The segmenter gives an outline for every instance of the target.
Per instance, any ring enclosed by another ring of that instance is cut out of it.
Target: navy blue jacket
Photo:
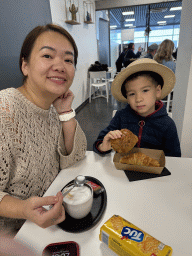
[[[141,52],[138,51],[136,54],[134,53],[133,49],[128,49],[124,57],[124,61],[123,62],[125,67],[127,67],[132,61],[129,60],[131,59],[135,59],[140,57],[141,53]]]
[[[117,111],[110,123],[105,129],[100,132],[98,137],[93,146],[93,151],[99,154],[106,154],[112,151],[111,150],[104,152],[98,151],[98,144],[102,143],[103,139],[108,132],[114,130],[120,130],[124,128],[128,129],[138,136],[139,140],[136,146],[143,148],[156,149],[163,150],[166,156],[181,157],[181,153],[180,144],[177,132],[176,126],[172,118],[169,117],[167,113],[166,108],[161,101],[156,102],[156,110],[151,114],[146,117],[143,117],[136,113],[128,104],[124,109]]]

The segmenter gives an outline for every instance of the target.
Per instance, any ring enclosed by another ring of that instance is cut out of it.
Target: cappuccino
[[[74,187],[63,199],[65,203],[72,205],[77,205],[82,204],[86,202],[92,197],[92,193],[90,188],[87,186],[84,186],[80,187]],[[65,187],[64,192],[65,192],[73,186],[71,186],[66,188]]]

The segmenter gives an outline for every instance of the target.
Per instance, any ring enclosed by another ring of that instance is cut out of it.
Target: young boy
[[[163,150],[166,156],[180,157],[181,153],[180,144],[175,123],[167,114],[166,108],[160,100],[166,97],[172,90],[175,84],[175,75],[170,69],[162,65],[151,59],[145,58],[135,61],[115,77],[111,89],[112,94],[117,101],[129,103],[124,109],[117,111],[110,123],[105,129],[100,132],[98,137],[93,146],[93,150],[97,153],[103,155],[108,153],[112,150],[110,140],[118,138],[122,137],[121,129],[126,128],[133,132],[137,136],[139,140],[136,146],[138,147]]]

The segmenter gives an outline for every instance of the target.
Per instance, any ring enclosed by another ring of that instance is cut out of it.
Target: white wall
[[[87,73],[89,66],[94,63],[97,59],[97,50],[96,29],[96,24],[85,24],[84,19],[83,0],[79,0],[79,11],[77,14],[77,22],[80,16],[79,22],[82,24],[78,25],[72,25],[65,23],[66,18],[65,5],[65,0],[60,1],[56,0],[50,0],[50,5],[52,18],[52,22],[58,24],[67,30],[73,37],[77,45],[79,53],[78,60],[75,77],[71,89],[75,96],[73,104],[73,108],[77,108],[88,98],[88,94]]]
[[[182,153],[184,157],[192,157],[192,57],[191,59],[189,75],[188,87],[187,92],[185,104],[185,108],[183,121],[181,133],[180,135],[181,139],[181,143]],[[181,111],[184,109],[178,110],[175,106],[174,113],[175,115],[175,111],[179,111],[181,114]],[[177,120],[177,124],[179,122],[181,121]],[[179,104],[178,107],[179,109]],[[180,116],[179,114],[178,116]]]
[[[182,8],[180,28],[179,44],[176,68],[176,84],[174,90],[173,106],[172,115],[177,127],[178,132],[181,144],[182,156],[185,157],[192,157],[192,131],[191,133],[192,127],[192,42],[192,14],[191,16],[192,10],[192,0],[183,0],[182,4]]]

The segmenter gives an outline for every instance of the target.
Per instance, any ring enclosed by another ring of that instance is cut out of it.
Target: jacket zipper
[[[138,138],[137,147],[140,148],[140,145],[142,136],[143,128],[145,124],[145,122],[146,121],[143,120],[139,121],[138,125],[140,126],[139,131]]]

